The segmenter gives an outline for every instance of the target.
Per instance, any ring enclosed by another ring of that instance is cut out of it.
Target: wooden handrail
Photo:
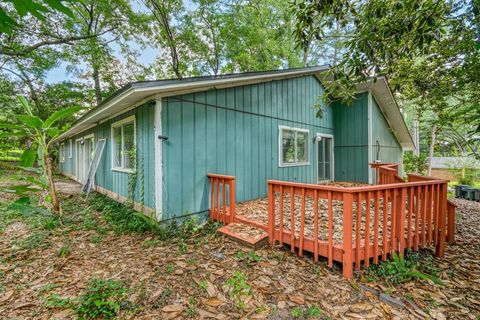
[[[212,220],[227,224],[234,222],[236,211],[236,200],[235,177],[233,176],[217,174],[206,174],[210,181],[210,217]],[[227,185],[228,187],[228,199],[227,196]]]
[[[212,178],[216,178],[228,180],[235,180],[235,176],[226,175],[216,174],[209,174],[211,173],[207,174],[207,177]]]

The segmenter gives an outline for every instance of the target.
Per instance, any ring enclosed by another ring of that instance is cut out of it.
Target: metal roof
[[[324,72],[330,69],[330,65],[317,66],[268,71],[239,73],[185,78],[181,79],[171,79],[133,82],[122,87],[112,95],[90,110],[72,124],[71,128],[54,140],[59,141],[73,136],[97,125],[102,122],[147,100],[157,98],[207,90],[238,86],[307,75],[313,75],[323,82],[328,82],[328,79],[324,78]],[[397,138],[403,147],[408,148],[413,147],[413,141],[385,78],[370,82],[357,86],[359,90],[371,90],[385,115]]]

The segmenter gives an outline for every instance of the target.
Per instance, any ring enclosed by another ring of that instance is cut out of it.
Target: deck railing
[[[212,220],[227,224],[234,222],[235,218],[236,205],[235,192],[235,177],[233,176],[214,174],[206,174],[209,178],[210,182],[210,217]]]
[[[369,166],[376,170],[376,174],[377,180],[376,184],[380,185],[381,184],[387,184],[405,182],[399,175],[398,168],[399,170],[399,163],[373,163]]]
[[[360,270],[362,266],[366,268],[372,263],[377,264],[380,260],[386,260],[389,254],[396,252],[402,253],[408,248],[415,250],[427,247],[434,247],[438,257],[444,255],[446,241],[453,242],[455,232],[455,206],[447,200],[447,181],[424,176],[409,174],[406,182],[356,187],[348,188],[314,184],[306,184],[272,180],[268,180],[268,224],[264,225],[258,221],[253,221],[241,216],[236,216],[235,176],[208,174],[210,182],[210,219],[226,224],[239,221],[268,231],[270,244],[290,244],[292,252],[298,252],[301,257],[307,251],[312,253],[315,261],[321,256],[327,258],[330,268],[335,260],[343,264],[343,273],[345,277],[352,277],[354,268]]]
[[[347,277],[353,277],[353,267],[360,271],[361,266],[368,267],[371,259],[374,264],[378,263],[380,256],[384,261],[389,253],[396,252],[403,253],[406,248],[416,249],[435,246],[437,256],[443,256],[445,248],[447,217],[447,181],[443,180],[428,179],[421,181],[413,181],[400,183],[348,188],[268,180],[268,229],[270,243],[290,244],[293,253],[298,247],[298,254],[302,256],[305,250],[313,253],[315,261],[320,256],[326,257],[330,266],[336,261],[343,263],[343,274]],[[411,180],[421,179],[413,175]]]

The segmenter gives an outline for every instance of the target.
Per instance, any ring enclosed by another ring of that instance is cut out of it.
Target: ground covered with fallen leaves
[[[338,266],[328,269],[324,260],[316,265],[308,256],[300,258],[281,248],[265,248],[254,251],[216,234],[210,225],[208,231],[196,230],[187,237],[172,238],[164,242],[151,233],[121,233],[104,217],[102,212],[91,207],[90,202],[77,195],[62,194],[66,215],[59,221],[33,214],[13,212],[8,206],[11,197],[0,193],[0,319],[74,319],[78,316],[71,304],[61,301],[73,301],[81,297],[94,279],[115,280],[123,284],[126,289],[118,316],[122,319],[290,319],[294,318],[343,319],[411,319],[426,318],[477,319],[480,315],[480,204],[457,199],[457,242],[447,247],[445,259],[428,258],[444,285],[440,287],[429,280],[414,280],[394,285],[372,273],[357,274],[353,282],[344,279]],[[378,299],[379,292],[394,301],[389,303]]]

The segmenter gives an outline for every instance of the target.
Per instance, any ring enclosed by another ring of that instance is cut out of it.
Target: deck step
[[[241,244],[242,244],[254,249],[258,249],[264,246],[268,243],[268,236],[267,232],[261,229],[257,228],[241,223],[232,223],[222,227],[218,229],[218,232]]]

